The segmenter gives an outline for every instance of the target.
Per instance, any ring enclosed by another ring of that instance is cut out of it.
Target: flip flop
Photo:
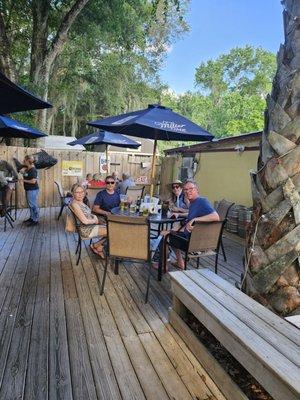
[[[97,255],[101,257],[99,258],[105,259],[105,255],[103,249],[102,251],[98,251],[94,246],[92,243],[90,246],[89,246],[92,252]]]

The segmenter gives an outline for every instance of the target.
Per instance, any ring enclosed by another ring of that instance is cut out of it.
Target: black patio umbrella
[[[95,133],[89,134],[83,137],[68,143],[71,146],[80,144],[86,146],[98,144],[106,144],[106,159],[108,163],[108,145],[113,145],[117,147],[126,148],[131,148],[136,149],[141,146],[141,144],[123,135],[110,132],[101,130]]]
[[[5,75],[0,72],[0,114],[4,114],[16,112],[23,111],[38,109],[48,108],[52,107],[52,105],[35,96],[21,87],[10,81]]]
[[[0,137],[7,138],[23,138],[36,139],[41,137],[48,136],[47,135],[34,128],[27,125],[16,120],[14,120],[5,116],[0,115]]]
[[[147,106],[148,108],[102,119],[89,122],[88,125],[104,129],[114,132],[126,134],[133,136],[149,138],[155,140],[154,144],[151,173],[151,196],[153,193],[153,180],[155,173],[155,163],[157,140],[202,141],[211,141],[214,136],[198,125],[186,118],[174,112],[169,108],[155,104]]]

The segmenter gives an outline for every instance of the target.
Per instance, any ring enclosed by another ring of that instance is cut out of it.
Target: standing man
[[[112,175],[110,175],[105,178],[106,189],[99,192],[96,197],[94,203],[93,209],[92,209],[94,213],[101,216],[105,216],[111,213],[112,208],[119,206],[120,202],[120,196],[116,190],[116,182]]]
[[[34,165],[34,157],[31,155],[26,155],[24,159],[24,165],[27,166],[20,171],[24,175],[23,182],[27,201],[30,212],[30,218],[24,221],[28,223],[27,227],[28,226],[34,226],[38,224],[39,217],[38,196],[39,192],[38,177],[37,171]]]
[[[219,216],[218,214],[209,202],[208,199],[199,195],[199,190],[196,182],[192,180],[187,180],[183,188],[184,193],[190,204],[186,221],[184,226],[177,231],[171,231],[165,234],[165,243],[168,243],[172,248],[172,244],[174,245],[177,262],[177,267],[184,270],[184,261],[180,249],[184,251],[187,245],[189,237],[193,229],[193,223],[196,221],[210,222],[219,221]],[[164,252],[164,260],[166,259],[165,250]],[[175,217],[177,217],[178,213],[174,213]]]

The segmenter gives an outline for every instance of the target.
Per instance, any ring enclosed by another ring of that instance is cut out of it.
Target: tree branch
[[[7,35],[6,30],[4,19],[2,14],[0,11],[0,65],[1,69],[5,75],[13,81],[17,80],[16,79],[15,73],[12,60],[11,57],[10,46],[10,42]]]
[[[74,4],[70,10],[65,16],[59,28],[46,57],[46,66],[49,70],[54,61],[58,54],[60,54],[67,40],[67,36],[69,31],[71,27],[78,15],[82,10],[89,0],[76,0]]]

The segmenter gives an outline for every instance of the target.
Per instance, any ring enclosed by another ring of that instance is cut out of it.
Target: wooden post
[[[154,144],[152,160],[151,171],[151,180],[150,195],[152,198],[154,191],[154,183],[155,171],[156,153],[157,145],[157,141],[155,138]]]

